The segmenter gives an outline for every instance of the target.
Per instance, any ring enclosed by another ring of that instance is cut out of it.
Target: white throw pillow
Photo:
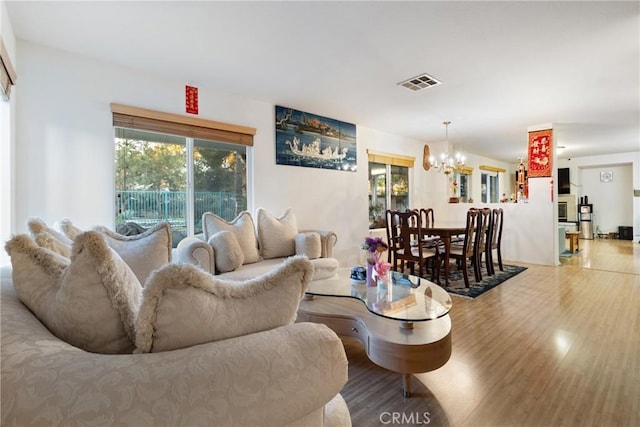
[[[246,281],[234,281],[220,279],[192,265],[184,264],[169,265],[157,271],[152,275],[143,292],[143,299],[136,321],[136,353],[161,352],[263,331],[292,323],[295,319],[299,303],[312,277],[313,267],[306,257],[299,256],[287,259],[271,272]]]
[[[243,210],[235,219],[230,222],[210,212],[205,212],[202,217],[202,224],[205,241],[207,241],[215,234],[221,231],[229,231],[234,233],[244,255],[244,264],[254,263],[261,260],[258,250],[254,223],[251,215],[247,212]]]
[[[315,259],[320,258],[321,254],[321,240],[319,232],[304,232],[296,235],[295,238],[295,251],[296,255],[306,255],[310,259]]]
[[[208,241],[214,250],[215,267],[218,273],[225,273],[236,269],[243,265],[244,261],[244,255],[240,246],[234,233],[230,231],[220,231],[212,236]]]
[[[141,285],[133,273],[122,259],[108,247],[101,233],[90,231],[75,237],[71,259],[65,258],[48,249],[40,247],[26,234],[17,235],[6,243],[5,249],[11,257],[13,281],[17,296],[53,334],[70,344],[90,352],[103,353],[131,353],[135,337],[134,322],[141,299]]]
[[[172,258],[172,234],[170,225],[166,222],[160,222],[157,225],[141,234],[129,236],[125,236],[112,231],[102,226],[95,227],[94,230],[98,231],[104,235],[106,243],[117,252],[133,271],[142,285],[144,285],[151,272],[171,262]]]
[[[262,257],[267,259],[290,256],[296,254],[295,238],[298,233],[298,229],[296,219],[292,209],[287,209],[283,216],[277,218],[262,208],[257,208],[257,226],[258,240]]]

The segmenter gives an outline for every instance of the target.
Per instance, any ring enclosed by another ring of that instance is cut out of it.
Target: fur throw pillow
[[[95,227],[94,230],[98,231],[104,235],[106,243],[117,252],[133,271],[137,277],[140,283],[144,285],[151,272],[171,262],[172,258],[172,234],[170,225],[166,222],[161,222],[141,234],[126,236],[114,232],[105,227],[101,226]]]
[[[157,271],[152,275],[143,291],[143,300],[136,321],[136,352],[141,353],[166,351],[267,330],[291,323],[295,320],[299,303],[304,294],[313,275],[313,267],[306,257],[298,256],[289,258],[269,273],[246,281],[235,281],[219,279],[192,265],[169,265]]]
[[[108,247],[102,235],[94,230],[78,235],[73,243],[71,258],[66,258],[48,249],[38,246],[27,234],[17,235],[6,243],[5,248],[11,259],[14,288],[18,297],[53,334],[70,344],[90,352],[103,353],[130,353],[133,349],[134,335],[134,321],[141,299],[141,285],[126,263],[112,250]]]
[[[34,217],[27,220],[27,226],[32,236],[34,236],[39,233],[45,232],[51,235],[55,239],[59,242],[63,243],[69,246],[72,244],[72,240],[62,233],[53,228],[49,227],[41,218]]]

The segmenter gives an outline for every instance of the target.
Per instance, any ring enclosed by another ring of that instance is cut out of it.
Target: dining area
[[[387,210],[385,214],[386,230],[386,237],[388,244],[387,260],[391,265],[393,271],[407,273],[425,278],[446,287],[450,286],[450,281],[453,272],[461,272],[465,287],[469,288],[472,284],[482,281],[483,277],[496,275],[496,268],[503,270],[502,252],[503,208],[469,207],[464,218],[453,219],[449,218],[436,220],[434,208],[418,208],[401,210]]]

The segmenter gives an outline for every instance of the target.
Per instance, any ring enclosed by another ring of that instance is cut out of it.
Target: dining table
[[[466,226],[434,226],[423,229],[423,235],[428,236],[438,236],[442,242],[444,249],[445,281],[445,285],[449,285],[449,268],[451,244],[453,236],[464,236],[466,233]]]

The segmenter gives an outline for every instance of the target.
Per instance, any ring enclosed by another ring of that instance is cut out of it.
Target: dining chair
[[[484,256],[485,267],[488,275],[492,275],[491,270],[489,257],[487,249],[487,244],[491,232],[492,216],[492,210],[489,208],[482,208],[480,211],[480,215],[478,220],[477,241],[475,251],[474,259],[477,264],[478,278],[477,276],[476,281],[482,281],[482,272],[483,254]]]
[[[500,271],[504,271],[501,252],[501,243],[503,224],[503,208],[494,208],[492,212],[491,229],[490,238],[487,239],[486,253],[487,265],[491,270],[490,275],[495,274],[493,259],[493,252],[495,249],[496,252],[498,264]]]
[[[432,208],[420,208],[418,211],[420,216],[421,226],[423,229],[423,243],[427,249],[431,249],[442,246],[442,241],[439,236],[435,236],[429,233],[428,229],[435,226],[434,217],[434,212]]]
[[[396,261],[393,266],[394,271],[398,271],[404,272],[405,262],[409,268],[410,274],[414,275],[417,263],[418,276],[424,277],[427,268],[427,264],[430,260],[433,266],[432,273],[432,280],[436,279],[439,272],[438,265],[439,254],[437,248],[433,249],[426,248],[424,244],[420,244],[424,238],[420,215],[418,210],[408,210],[405,212],[397,212],[392,217],[391,225],[399,230],[398,242],[398,246],[395,252]],[[402,269],[398,270],[398,261],[402,262],[400,268]]]
[[[397,217],[396,215],[398,211],[392,210],[386,210],[385,214],[387,242],[389,247],[387,251],[387,261],[395,267],[397,266],[397,258],[395,257],[395,253],[398,248],[399,232]]]
[[[424,228],[430,228],[434,226],[434,210],[431,208],[420,208],[419,211],[421,219],[421,223]]]
[[[452,245],[450,251],[450,257],[456,259],[459,268],[463,270],[464,283],[467,288],[470,288],[469,281],[468,272],[469,266],[473,268],[475,278],[477,283],[481,280],[480,275],[479,266],[477,262],[477,250],[480,219],[481,219],[481,211],[475,208],[471,208],[467,211],[466,224],[466,231],[462,245]]]

